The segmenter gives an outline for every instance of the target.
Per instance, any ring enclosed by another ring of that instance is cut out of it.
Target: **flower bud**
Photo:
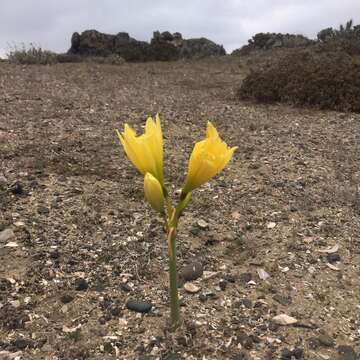
[[[155,210],[161,213],[165,212],[164,211],[164,196],[162,187],[159,181],[151,174],[146,172],[144,180],[144,187],[145,197],[146,199]]]

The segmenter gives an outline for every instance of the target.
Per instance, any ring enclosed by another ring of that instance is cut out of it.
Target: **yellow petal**
[[[210,121],[207,122],[206,137],[210,138],[208,137],[219,137],[218,133],[216,129]]]
[[[184,194],[190,192],[208,181],[222,171],[232,157],[233,154],[237,147],[229,148],[220,138],[216,129],[209,120],[207,124],[206,135],[205,139],[196,143],[189,160],[188,172],[183,189]]]
[[[127,156],[136,168],[144,175],[148,172],[158,179],[163,186],[163,141],[160,120],[159,116],[157,115],[154,122],[153,117],[148,117],[146,122],[144,135],[137,136],[135,131],[127,124],[125,124],[124,130],[121,134],[117,131],[120,141],[123,146]]]
[[[162,187],[159,181],[152,175],[150,173],[146,173],[144,180],[144,187],[145,197],[152,207],[157,211],[161,213],[165,212],[164,211],[164,197]]]

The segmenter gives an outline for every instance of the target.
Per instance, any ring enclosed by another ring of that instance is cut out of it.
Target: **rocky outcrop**
[[[195,39],[189,39],[184,41],[183,45],[180,50],[180,55],[184,58],[199,58],[211,56],[221,56],[226,55],[226,52],[222,45],[219,45],[205,38],[197,38]]]
[[[277,48],[300,48],[308,46],[314,43],[314,41],[309,39],[302,35],[287,34],[275,33],[258,33],[248,40],[248,44],[239,49],[234,50],[231,55],[244,55],[249,53],[253,50],[267,50]]]
[[[80,34],[76,32],[72,35],[71,42],[71,47],[67,53],[89,56],[109,56],[115,54],[122,57],[128,61],[146,61],[150,56],[151,51],[148,43],[136,40],[130,37],[128,33],[122,32],[115,35],[102,33],[95,30],[87,30]]]
[[[153,60],[166,61],[177,60],[181,58],[199,58],[209,56],[220,56],[226,54],[224,48],[205,38],[195,39],[183,39],[181,34],[177,32],[172,34],[167,31],[162,33],[155,31],[150,43],[139,41],[130,37],[128,33],[122,32],[115,35],[101,33],[95,30],[87,30],[80,34],[76,32],[72,35],[71,42],[71,47],[67,53],[88,56],[108,56],[114,54],[122,57],[127,61],[155,61]]]

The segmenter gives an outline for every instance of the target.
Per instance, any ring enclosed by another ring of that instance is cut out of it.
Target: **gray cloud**
[[[184,0],[180,1],[168,0],[149,1],[145,0],[39,0],[1,0],[0,9],[0,49],[8,49],[10,44],[16,45],[34,43],[51,50],[62,52],[68,50],[72,32],[93,29],[109,33],[116,33],[120,31],[127,31],[136,39],[149,41],[154,30],[180,32],[187,38],[204,36],[223,45],[229,51],[246,43],[251,36],[258,32],[278,32],[301,33],[310,37],[315,37],[317,32],[324,27],[332,26],[336,27],[353,17],[355,23],[360,22],[360,0],[285,0]]]

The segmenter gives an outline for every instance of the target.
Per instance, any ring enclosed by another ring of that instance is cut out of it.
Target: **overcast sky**
[[[313,38],[320,29],[331,26],[337,27],[352,17],[355,23],[360,23],[360,0],[179,0],[14,0],[0,0],[0,52],[7,52],[11,46],[16,45],[34,43],[44,48],[58,52],[64,52],[69,48],[71,35],[75,31],[80,32],[87,29],[94,29],[108,33],[127,32],[136,39],[150,41],[153,30],[181,32],[184,38],[199,37],[203,36],[223,45],[228,52],[247,43],[247,39],[258,32],[278,32],[301,33]]]

